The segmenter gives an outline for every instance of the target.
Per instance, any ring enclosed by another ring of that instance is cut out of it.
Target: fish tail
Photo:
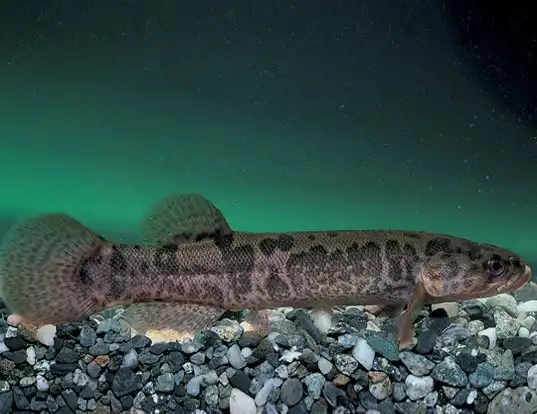
[[[80,265],[106,242],[101,237],[73,218],[65,214],[55,213],[41,215],[24,221],[10,229],[0,248],[0,294],[5,304],[12,313],[20,316],[27,322],[37,325],[64,323],[83,318],[99,311],[101,307],[84,286],[80,278]]]

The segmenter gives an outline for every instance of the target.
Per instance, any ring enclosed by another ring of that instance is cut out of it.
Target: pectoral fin
[[[427,294],[422,284],[417,282],[412,295],[403,314],[398,317],[396,321],[399,344],[401,348],[406,348],[412,345],[414,334],[413,322],[425,303]]]

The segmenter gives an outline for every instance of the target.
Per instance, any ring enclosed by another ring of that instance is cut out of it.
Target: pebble
[[[375,355],[375,351],[373,349],[365,339],[358,338],[352,350],[352,354],[353,358],[361,364],[366,370],[370,370],[372,368]]]
[[[434,362],[421,355],[411,352],[405,351],[399,354],[401,361],[410,372],[416,376],[423,376],[428,375],[435,366]]]
[[[230,395],[229,400],[229,408],[230,414],[257,414],[257,408],[254,399],[242,391],[236,388],[233,388]]]
[[[422,377],[418,377],[411,374],[405,379],[406,393],[411,400],[417,400],[423,398],[431,392],[433,391],[434,385],[434,381],[432,377],[428,376]]]
[[[283,403],[288,406],[293,406],[297,404],[302,398],[303,394],[303,386],[301,381],[297,378],[290,378],[283,382],[281,390],[280,398]]]
[[[527,381],[529,388],[533,390],[537,390],[537,365],[532,365],[527,372]]]

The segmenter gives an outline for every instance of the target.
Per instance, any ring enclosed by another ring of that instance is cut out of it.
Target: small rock
[[[411,400],[417,400],[423,398],[428,394],[433,391],[434,386],[434,382],[433,378],[429,376],[423,377],[418,377],[411,374],[405,379],[406,393]]]
[[[240,348],[237,344],[233,344],[227,351],[227,357],[231,366],[236,369],[241,369],[245,367],[247,363],[245,358],[241,352]]]
[[[496,307],[502,308],[504,310],[512,317],[517,318],[519,311],[517,308],[517,303],[514,297],[509,294],[501,294],[490,298],[486,300],[487,305],[491,307],[491,308]]]
[[[435,366],[434,362],[433,362],[421,355],[412,352],[406,351],[400,352],[400,358],[402,362],[409,371],[416,376],[423,376],[428,375]]]
[[[233,388],[230,395],[229,400],[229,410],[230,414],[257,414],[257,408],[254,399],[237,388]]]
[[[373,349],[365,339],[357,338],[356,344],[353,348],[352,352],[352,356],[367,370],[371,370],[374,361],[375,353]]]
[[[533,312],[537,312],[537,300],[528,300],[528,301],[518,304],[517,308],[519,313],[525,314],[528,313]]]
[[[487,413],[490,414],[512,414],[533,413],[537,412],[537,393],[525,386],[514,389],[506,389],[494,397],[492,401],[490,402]]]
[[[537,365],[534,365],[528,370],[527,375],[527,381],[529,388],[533,390],[537,390]]]
[[[382,372],[378,372],[372,377],[372,382],[369,388],[369,392],[378,400],[383,400],[389,397],[392,393],[392,386],[391,381],[386,373]]]
[[[456,363],[453,357],[449,356],[437,365],[435,367],[432,371],[432,376],[435,380],[446,384],[455,387],[465,387],[468,382],[467,376],[460,366]]]
[[[334,357],[334,362],[337,369],[342,373],[349,376],[358,368],[358,361],[351,356],[346,354],[336,354]]]
[[[498,339],[504,339],[516,335],[520,326],[520,322],[516,319],[509,315],[503,308],[495,307],[493,310],[493,314],[496,325],[496,330]]]
[[[302,399],[303,395],[303,386],[301,382],[298,378],[289,378],[282,384],[280,398],[283,403],[288,406],[293,406],[297,404]]]

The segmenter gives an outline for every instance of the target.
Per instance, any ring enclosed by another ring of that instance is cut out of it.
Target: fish
[[[66,213],[45,213],[25,220],[11,228],[0,247],[0,295],[15,320],[37,326],[62,324],[82,320],[112,307],[123,307],[123,318],[138,332],[143,333],[161,329],[189,337],[213,324],[228,311],[252,310],[255,319],[266,322],[266,310],[282,307],[325,309],[338,306],[371,305],[405,309],[397,318],[397,339],[401,347],[408,346],[414,337],[414,317],[425,305],[488,297],[517,290],[531,279],[531,269],[519,255],[502,247],[440,233],[412,230],[327,230],[259,233],[233,230],[222,213],[210,200],[197,193],[167,195],[154,204],[140,221],[142,243],[117,243],[106,239]]]

